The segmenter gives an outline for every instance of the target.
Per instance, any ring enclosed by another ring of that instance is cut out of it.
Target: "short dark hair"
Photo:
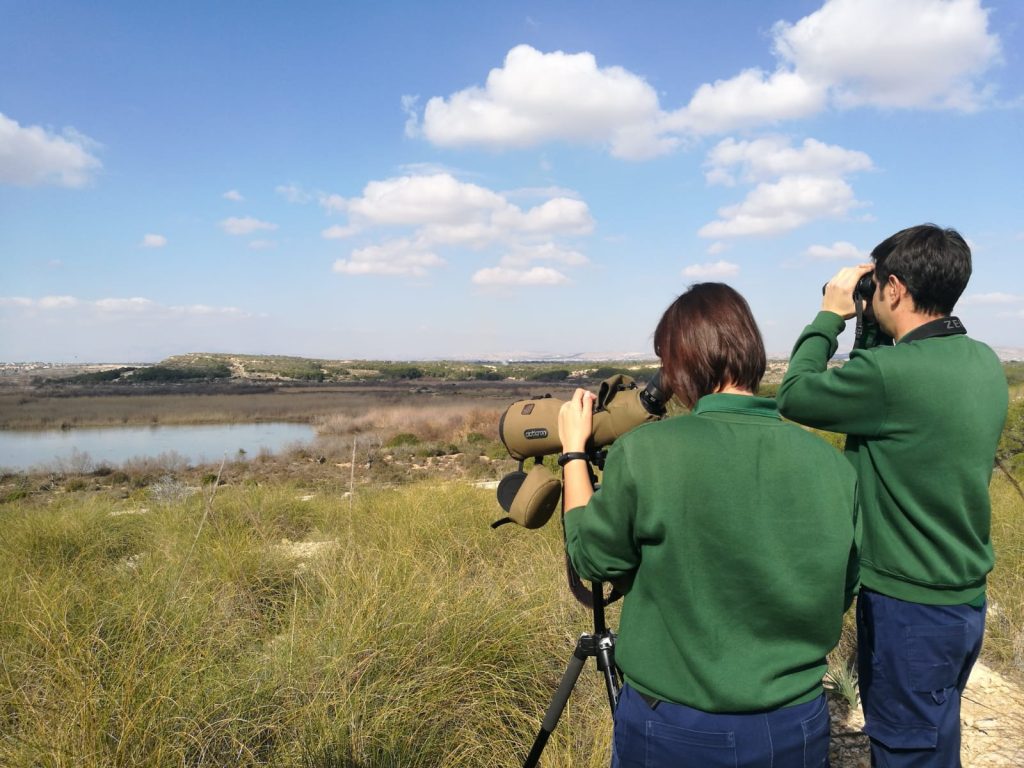
[[[923,224],[897,232],[875,247],[871,254],[875,264],[876,279],[879,285],[884,285],[890,275],[894,275],[905,284],[917,310],[929,314],[949,315],[965,288],[972,273],[971,251],[962,236],[955,229],[943,229],[933,224]]]
[[[766,368],[766,356],[761,334],[745,299],[734,289],[722,283],[698,283],[691,286],[666,309],[654,333],[654,350],[662,364],[662,382],[687,408],[693,408],[700,398],[730,384],[756,393]]]

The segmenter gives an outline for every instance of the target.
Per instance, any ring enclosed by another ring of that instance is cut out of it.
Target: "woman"
[[[643,425],[618,438],[609,451],[599,491],[593,490],[583,458],[564,463],[567,550],[577,572],[585,579],[626,585],[615,656],[625,680],[615,715],[613,767],[828,766],[829,716],[822,685],[826,655],[835,645],[857,581],[856,480],[852,466],[826,442],[779,418],[774,400],[755,396],[767,364],[762,339],[745,299],[725,284],[695,284],[667,308],[654,333],[654,347],[662,365],[662,382],[692,413]],[[559,432],[564,454],[584,453],[591,431],[594,394],[579,389],[559,413]]]

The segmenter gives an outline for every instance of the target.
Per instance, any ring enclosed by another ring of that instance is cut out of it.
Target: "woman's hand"
[[[558,421],[558,430],[563,453],[585,451],[587,443],[591,436],[593,425],[593,412],[596,396],[591,392],[578,387],[571,399],[563,404],[559,412]]]

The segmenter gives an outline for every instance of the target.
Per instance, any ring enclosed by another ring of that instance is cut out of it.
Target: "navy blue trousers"
[[[613,768],[828,768],[830,716],[824,694],[808,703],[763,713],[747,714],[715,714],[668,702],[661,702],[653,709],[628,683],[622,689],[614,718]]]
[[[872,765],[881,768],[960,768],[960,701],[971,670],[981,649],[986,609],[966,605],[940,606],[908,603],[862,588],[857,603],[858,667],[861,699],[871,746]]]

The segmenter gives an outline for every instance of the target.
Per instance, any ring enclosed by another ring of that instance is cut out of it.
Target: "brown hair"
[[[729,385],[756,392],[766,367],[766,357],[762,337],[745,299],[730,286],[720,283],[698,283],[691,286],[666,309],[654,333],[654,350],[662,364],[662,382],[686,407],[693,408],[700,398]]]

